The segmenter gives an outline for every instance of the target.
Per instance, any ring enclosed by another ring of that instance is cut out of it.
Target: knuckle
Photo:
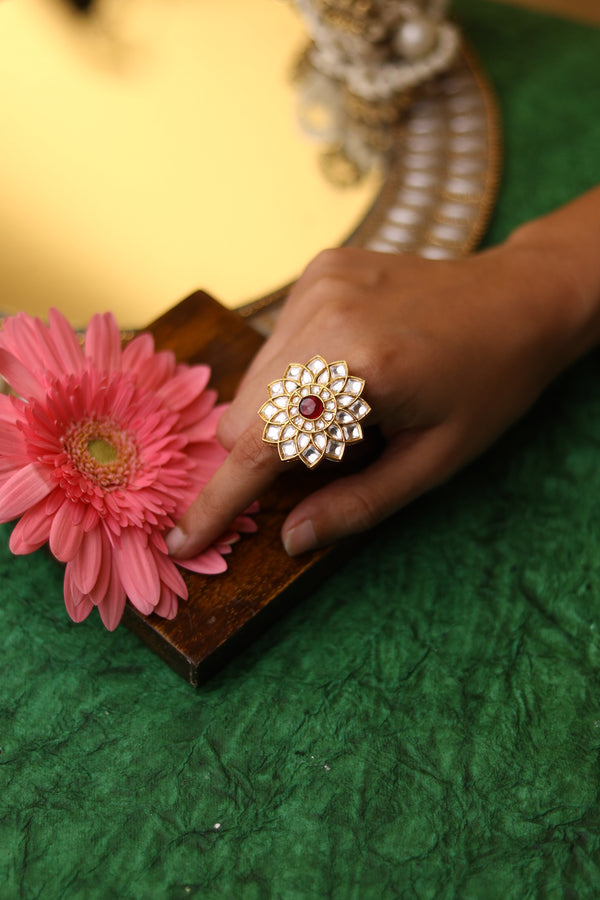
[[[379,258],[377,260],[371,259],[371,264],[363,269],[363,274],[362,283],[364,288],[370,291],[379,291],[384,289],[389,282],[389,275],[388,268],[389,260],[385,259],[386,254],[373,254]]]
[[[378,342],[370,356],[370,364],[373,370],[373,377],[379,382],[385,379],[390,373],[398,370],[399,366],[399,354],[400,352],[397,340],[384,339]]]
[[[335,301],[344,298],[349,306],[355,309],[364,308],[373,291],[382,291],[389,282],[389,264],[388,255],[351,247],[341,247],[322,251],[309,263],[299,281],[297,290],[293,289],[287,302],[309,304],[317,311],[332,305]]]
[[[343,267],[342,261],[344,253],[343,248],[331,248],[320,251],[311,261],[307,266],[306,271],[315,274],[325,271],[336,270]]]

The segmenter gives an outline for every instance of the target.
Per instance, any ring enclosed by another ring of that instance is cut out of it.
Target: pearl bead
[[[415,18],[406,21],[400,28],[397,33],[395,41],[396,49],[406,58],[410,60],[418,59],[432,50],[436,42],[437,30],[434,24],[423,18]]]

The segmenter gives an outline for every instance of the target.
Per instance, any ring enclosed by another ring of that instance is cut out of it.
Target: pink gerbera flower
[[[114,630],[121,618],[127,596],[142,613],[171,618],[176,614],[178,597],[187,599],[186,584],[167,551],[163,533],[175,523],[226,456],[214,433],[223,408],[216,405],[216,392],[206,389],[210,374],[209,366],[177,364],[172,351],[155,352],[152,336],[140,333],[123,350],[117,323],[111,314],[95,315],[88,328],[83,349],[73,329],[59,312],[51,309],[48,325],[23,313],[6,320],[0,334],[0,370],[15,395],[0,395],[0,523],[20,517],[9,540],[14,554],[28,554],[48,542],[54,557],[66,564],[64,590],[66,609],[73,620],[80,623],[96,605],[107,629]],[[241,531],[255,531],[255,522],[243,515],[232,524],[232,531],[196,558],[180,564],[200,573],[213,574],[227,569],[224,557]]]

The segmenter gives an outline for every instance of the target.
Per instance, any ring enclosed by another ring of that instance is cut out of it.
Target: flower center
[[[89,441],[87,447],[89,453],[95,460],[102,464],[107,464],[116,460],[117,456],[117,450],[112,444],[102,439],[94,439]]]
[[[66,432],[62,440],[63,446],[73,465],[79,473],[104,490],[114,489],[129,482],[138,467],[138,453],[137,446],[131,435],[109,420],[99,420],[89,419],[73,423]]]
[[[323,401],[317,395],[306,395],[300,402],[298,408],[299,413],[306,419],[313,420],[317,419],[322,413],[324,409]]]

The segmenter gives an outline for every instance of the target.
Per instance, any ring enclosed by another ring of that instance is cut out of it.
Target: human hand
[[[555,277],[536,248],[518,240],[462,261],[434,261],[354,249],[327,250],[312,261],[291,291],[273,333],[253,361],[231,405],[221,419],[217,435],[231,454],[166,540],[174,557],[191,557],[225,531],[231,521],[273,483],[287,463],[281,462],[274,446],[262,442],[263,423],[257,412],[267,397],[266,386],[281,377],[290,362],[305,363],[317,353],[330,362],[346,358],[351,373],[366,380],[363,395],[373,410],[362,426],[378,425],[386,444],[380,456],[359,472],[339,478],[310,494],[290,512],[281,532],[286,551],[292,556],[367,529],[444,480],[479,453],[529,407],[552,378],[580,352],[567,316],[562,314],[566,282]]]

